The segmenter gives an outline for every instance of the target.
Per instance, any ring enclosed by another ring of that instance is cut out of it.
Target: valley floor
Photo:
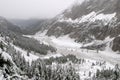
[[[83,58],[90,59],[98,61],[102,60],[100,61],[105,61],[110,63],[114,65],[117,64],[119,64],[120,66],[120,55],[115,52],[113,52],[110,48],[106,48],[106,50],[104,51],[99,51],[97,54],[97,51],[93,50],[88,50],[79,48],[83,45],[81,43],[77,43],[73,41],[75,40],[69,38],[68,36],[64,36],[59,38],[56,38],[52,36],[53,37],[49,37],[45,35],[45,31],[44,33],[39,33],[35,35],[27,35],[27,37],[31,37],[39,41],[45,43],[43,44],[51,45],[57,48],[57,53],[59,57],[61,55],[59,54],[64,55],[72,54],[74,55],[78,58]]]

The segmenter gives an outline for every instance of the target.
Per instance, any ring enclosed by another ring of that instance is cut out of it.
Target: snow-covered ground
[[[31,37],[34,38],[39,41],[47,44],[48,45],[54,45],[52,44],[63,47],[67,47],[76,48],[81,47],[81,44],[80,43],[76,43],[74,39],[69,38],[69,35],[58,37],[60,38],[57,38],[53,36],[49,37],[45,35],[47,31],[43,31],[45,32],[39,32],[35,34],[37,35],[34,35],[30,36],[32,35],[27,35],[27,37]]]
[[[50,37],[53,43],[59,46],[63,47],[67,47],[76,48],[74,47],[78,48],[76,47],[81,47],[81,44],[75,42],[74,39],[69,38],[68,35],[65,36],[57,38],[53,37]]]
[[[39,58],[43,59],[48,59],[52,57],[55,58],[63,56],[64,55],[58,53],[56,54],[48,54],[45,56]]]
[[[116,64],[120,64],[119,61],[120,63],[120,55],[118,54],[116,53],[118,52],[113,52],[110,47],[110,44],[109,44],[114,38],[107,37],[104,41],[97,41],[95,42],[103,43],[107,43],[107,47],[106,47],[105,51],[99,51],[99,52],[98,54],[96,50],[92,50],[80,49],[80,48],[82,44],[80,43],[78,43],[74,42],[74,39],[69,38],[68,35],[57,38],[53,37],[54,36],[50,37],[49,37],[45,35],[47,31],[44,32],[39,32],[35,34],[37,35],[30,35],[28,36],[37,39],[35,40],[46,42],[48,44],[53,46],[57,48],[57,53],[64,55],[72,54],[77,56],[78,58],[82,58],[80,57],[84,58],[96,60],[107,61],[114,65]]]

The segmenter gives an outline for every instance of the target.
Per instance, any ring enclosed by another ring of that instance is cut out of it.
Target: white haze
[[[65,9],[71,5],[74,1],[75,0],[0,0],[0,16],[4,16],[4,17],[13,19],[14,18],[24,19],[33,18],[51,18],[58,14]]]

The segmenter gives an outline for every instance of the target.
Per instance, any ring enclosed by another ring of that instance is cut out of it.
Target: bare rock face
[[[120,37],[116,37],[113,41],[113,45],[112,49],[115,51],[120,51]]]

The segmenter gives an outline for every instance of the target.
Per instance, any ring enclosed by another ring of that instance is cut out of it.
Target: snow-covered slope
[[[120,28],[120,10],[119,11],[120,5],[119,7],[120,1],[118,0],[84,0],[81,4],[77,3],[75,3],[70,7],[67,9],[62,13],[54,18],[55,20],[54,22],[48,25],[49,26],[46,34],[49,36],[61,37],[62,36],[67,35],[71,38],[75,39],[75,41],[87,44],[90,43],[95,40],[100,40],[104,41],[107,37],[114,38],[112,39],[114,40],[106,42],[112,44],[110,47],[111,47],[113,51],[120,51],[120,48],[115,47],[118,46],[119,42]],[[118,44],[114,43],[117,42]]]
[[[27,78],[20,75],[25,73],[23,72],[25,71],[21,71],[20,67],[23,66],[22,63],[24,60],[24,58],[26,63],[27,61],[29,64],[30,66],[33,60],[34,61],[38,59],[39,57],[33,54],[34,53],[29,53],[29,57],[27,54],[27,51],[20,48],[12,44],[14,43],[11,42],[6,39],[9,38],[10,39],[9,37],[6,38],[6,36],[1,36],[1,33],[0,35],[0,80],[8,80],[6,79],[10,80],[14,80],[16,78],[18,80],[26,79]],[[20,66],[17,65],[20,64]]]
[[[117,20],[115,16],[116,16],[116,13],[109,14],[105,14],[101,13],[99,15],[98,11],[97,13],[93,11],[93,12],[90,13],[86,15],[84,15],[81,17],[74,20],[73,20],[70,18],[68,18],[64,17],[58,20],[58,21],[63,22],[75,23],[79,23],[90,22],[94,22],[98,20],[101,20],[102,21],[104,25],[106,25],[110,22],[112,22],[110,21],[114,19],[116,22]]]
[[[0,80],[6,80],[8,77],[8,79],[12,78],[12,74],[11,77],[8,73],[12,71],[14,74],[18,74],[16,73],[19,72],[17,67],[9,53],[6,51],[8,43],[7,42],[6,40],[5,42],[5,38],[0,36]]]

